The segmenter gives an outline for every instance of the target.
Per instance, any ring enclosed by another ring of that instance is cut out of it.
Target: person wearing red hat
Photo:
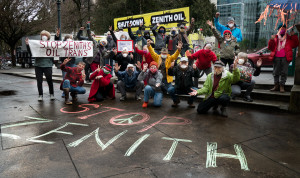
[[[99,65],[98,67],[95,71],[90,77],[91,80],[94,80],[91,87],[90,92],[88,99],[89,102],[99,101],[103,101],[106,97],[113,99],[115,98],[115,89],[113,84],[110,80],[112,76],[110,73],[111,73],[112,67],[108,64],[107,64],[101,69]]]
[[[147,63],[144,64],[142,72],[139,74],[138,79],[139,81],[143,81],[146,80],[147,84],[144,90],[144,102],[142,106],[143,108],[147,108],[150,96],[154,98],[154,106],[158,106],[157,107],[161,106],[163,94],[161,88],[162,80],[163,76],[162,75],[158,70],[158,64],[154,61],[153,60],[150,64],[149,70]]]
[[[220,45],[220,57],[226,68],[227,63],[229,66],[232,65],[236,55],[240,52],[240,48],[236,38],[233,36],[231,31],[229,30],[224,30],[223,35],[223,37],[218,33],[216,29],[213,25],[211,21],[208,20],[207,23],[211,28],[214,35],[217,39]]]

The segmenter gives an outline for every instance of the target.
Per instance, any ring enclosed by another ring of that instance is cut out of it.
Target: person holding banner
[[[151,40],[148,40],[147,43],[148,49],[153,59],[157,64],[158,62],[158,68],[161,72],[163,76],[162,81],[162,91],[166,93],[167,93],[168,88],[172,86],[171,82],[173,82],[173,77],[168,75],[168,69],[170,68],[171,64],[171,63],[175,61],[179,55],[182,47],[182,42],[179,41],[178,43],[176,52],[172,55],[168,54],[168,50],[167,48],[163,48],[160,55],[155,52],[151,46]]]
[[[54,100],[55,99],[54,94],[53,84],[52,75],[53,57],[36,57],[35,60],[35,73],[37,81],[38,92],[39,94],[38,101],[42,101],[43,99],[43,85],[42,87],[43,79],[43,75],[44,73],[49,87],[50,99],[50,100]],[[49,41],[51,37],[50,33],[47,31],[43,30],[40,34],[42,42],[43,41]],[[36,49],[31,49],[29,45],[29,40],[27,37],[25,40],[27,50],[30,54],[32,57],[32,51],[30,50],[34,50]]]
[[[134,65],[132,64],[128,64],[127,67],[126,71],[119,71],[119,70],[121,66],[115,66],[115,73],[121,80],[118,81],[117,86],[121,94],[120,101],[122,101],[126,100],[126,91],[134,91],[136,92],[135,99],[139,101],[140,100],[141,100],[140,94],[141,94],[144,84],[142,81],[138,81],[137,79],[140,73],[141,65],[139,64],[135,66],[140,70],[135,70]]]
[[[69,105],[74,104],[70,101],[69,100],[69,94],[71,93],[72,98],[73,102],[77,101],[77,94],[85,94],[86,90],[86,89],[82,87],[84,83],[85,74],[82,73],[82,70],[84,70],[85,64],[84,62],[79,62],[77,66],[78,67],[67,67],[66,65],[71,59],[67,57],[61,65],[61,70],[65,71],[66,72],[66,76],[65,77],[61,83],[60,89],[64,91],[65,95],[65,104]]]
[[[166,32],[166,30],[164,26],[160,26],[158,32],[156,32],[156,30],[160,24],[158,22],[152,29],[153,34],[155,37],[155,52],[158,54],[160,54],[162,49],[166,47],[166,43],[167,39],[165,34]]]
[[[131,53],[129,56],[129,52],[127,47],[125,47],[123,48],[121,53],[117,54],[117,49],[113,50],[115,55],[114,59],[116,63],[115,65],[117,65],[121,66],[119,70],[120,71],[125,71],[127,67],[128,64],[134,64],[133,57],[133,56]]]
[[[114,99],[115,97],[115,89],[113,84],[110,79],[111,79],[112,75],[111,74],[112,67],[109,65],[107,64],[101,69],[99,65],[98,67],[95,71],[90,77],[93,81],[94,80],[91,87],[90,92],[88,99],[89,102],[99,101],[103,101],[106,97],[111,97],[109,98]]]
[[[147,82],[147,84],[144,90],[144,102],[142,106],[143,108],[147,108],[150,97],[153,97],[154,101],[154,106],[159,107],[161,106],[162,102],[163,94],[161,89],[162,81],[163,76],[162,75],[158,69],[158,64],[154,61],[153,60],[150,64],[150,66],[148,70],[148,66],[146,63],[144,64],[142,72],[139,74],[138,79],[139,81],[143,81],[146,80]]]

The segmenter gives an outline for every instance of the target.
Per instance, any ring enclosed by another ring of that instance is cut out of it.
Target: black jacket
[[[188,66],[186,70],[182,70],[179,65],[168,69],[168,75],[173,76],[175,76],[175,87],[176,91],[180,91],[182,93],[186,93],[190,92],[190,87],[191,89],[194,85],[193,84],[193,77],[199,78],[200,73],[199,72],[197,69],[194,69],[190,66]]]

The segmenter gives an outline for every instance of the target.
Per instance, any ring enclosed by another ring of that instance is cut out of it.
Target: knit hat
[[[132,67],[134,68],[134,65],[133,64],[129,64],[128,63],[127,68]]]
[[[225,66],[223,62],[218,60],[218,62],[217,60],[214,64],[215,67],[224,67]]]
[[[232,32],[229,30],[225,30],[223,33],[223,35],[226,33],[230,33],[228,34],[232,35]]]
[[[141,30],[137,30],[136,33],[136,35],[140,34],[141,36],[142,34]]]
[[[158,68],[158,64],[154,61],[153,60],[150,64],[150,67],[154,65]]]
[[[286,28],[286,24],[283,25],[283,23],[280,23],[278,26],[277,30],[278,28],[278,30],[282,27]]]
[[[109,64],[106,64],[104,67],[104,69],[110,72],[111,72],[112,68]]]
[[[228,17],[228,22],[231,21],[235,21],[233,17]]]

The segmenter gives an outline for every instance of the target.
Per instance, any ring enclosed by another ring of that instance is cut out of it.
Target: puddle
[[[16,95],[16,91],[12,90],[3,90],[5,91],[0,91],[0,95],[8,96],[12,95]]]

